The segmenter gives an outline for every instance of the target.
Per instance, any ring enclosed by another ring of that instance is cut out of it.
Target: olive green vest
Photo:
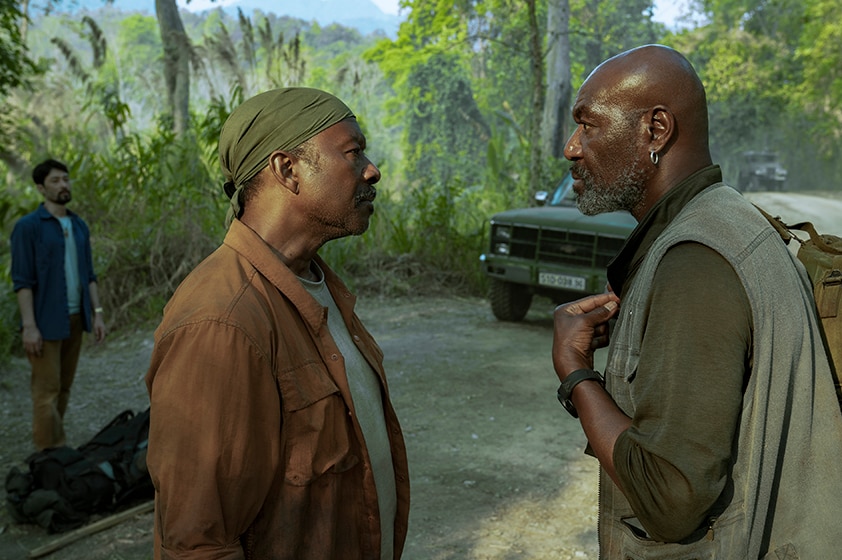
[[[734,267],[746,291],[753,319],[753,366],[743,400],[742,411],[732,455],[732,475],[728,485],[733,497],[723,513],[711,521],[707,534],[692,544],[661,543],[638,537],[627,523],[635,515],[625,498],[603,470],[600,477],[600,558],[613,560],[694,559],[755,559],[822,560],[839,557],[838,535],[842,516],[842,417],[835,395],[828,359],[820,340],[812,288],[802,267],[766,220],[736,191],[720,183],[707,188],[688,203],[650,248],[630,286],[626,287],[606,366],[606,386],[619,406],[632,418],[635,411],[635,388],[630,376],[647,374],[637,369],[645,328],[650,287],[659,262],[669,248],[682,241],[697,241],[717,251]]]

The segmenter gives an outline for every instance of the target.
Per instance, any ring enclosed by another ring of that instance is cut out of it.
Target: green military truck
[[[737,188],[743,192],[772,191],[783,191],[786,187],[788,173],[779,161],[778,155],[774,152],[768,151],[747,151],[742,153],[740,161]]]
[[[490,279],[489,297],[493,314],[497,319],[505,321],[521,321],[528,311],[535,294],[545,296],[559,303],[590,294],[604,292],[606,285],[606,266],[624,244],[626,238],[636,225],[635,219],[627,212],[616,212],[587,217],[576,208],[576,196],[572,188],[573,181],[569,173],[552,193],[542,192],[535,194],[539,207],[510,210],[494,215],[491,219],[490,244],[487,252],[480,257],[483,271]]]

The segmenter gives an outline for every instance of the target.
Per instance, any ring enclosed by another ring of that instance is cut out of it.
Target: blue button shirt
[[[42,203],[35,211],[23,217],[16,223],[11,236],[12,265],[11,272],[15,291],[25,288],[32,289],[35,320],[44,340],[62,340],[70,337],[70,330],[65,268],[65,238],[59,220],[50,214]],[[81,288],[81,310],[85,330],[90,332],[92,327],[92,312],[88,284],[97,281],[93,268],[89,229],[84,221],[76,214],[68,210],[68,215],[72,220],[72,230],[78,259],[78,275]]]

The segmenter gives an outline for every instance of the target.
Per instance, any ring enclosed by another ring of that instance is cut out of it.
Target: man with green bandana
[[[156,490],[155,559],[391,560],[400,558],[406,536],[409,504],[408,466],[401,430],[390,400],[379,347],[354,313],[355,298],[316,252],[329,240],[363,233],[368,227],[380,171],[365,155],[366,141],[352,112],[336,97],[316,89],[286,88],[258,94],[233,111],[221,130],[219,150],[227,195],[231,198],[230,227],[223,243],[183,281],[164,310],[146,380],[151,400],[151,421],[147,462]]]

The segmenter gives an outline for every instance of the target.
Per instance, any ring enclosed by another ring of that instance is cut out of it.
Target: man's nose
[[[381,177],[381,173],[378,167],[374,163],[369,160],[368,164],[364,172],[364,180],[369,184],[375,184],[380,181]]]
[[[565,144],[564,152],[563,153],[566,159],[571,160],[578,158],[581,154],[581,146],[578,140],[579,129],[577,128],[570,136]]]

